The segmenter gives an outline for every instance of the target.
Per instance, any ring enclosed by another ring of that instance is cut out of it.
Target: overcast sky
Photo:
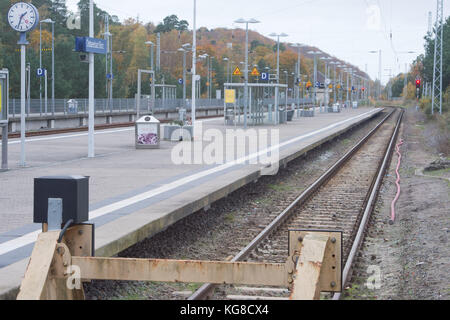
[[[279,0],[275,1],[261,0],[197,0],[197,27],[204,26],[208,28],[224,27],[231,28],[239,26],[232,22],[240,17],[258,19],[262,23],[251,25],[251,29],[257,31],[266,36],[273,32],[280,33],[287,33],[290,37],[284,38],[286,42],[297,42],[316,46],[330,54],[354,64],[364,71],[366,67],[373,80],[378,76],[378,55],[367,52],[382,49],[383,83],[387,82],[390,68],[394,74],[405,71],[405,63],[410,63],[418,54],[423,53],[424,36],[428,29],[428,12],[432,11],[433,25],[436,17],[436,0]],[[116,14],[122,20],[128,17],[139,17],[140,21],[159,23],[168,15],[175,14],[181,19],[187,20],[192,28],[193,12],[193,0],[95,0],[96,5],[112,14]],[[444,2],[444,17],[450,16],[450,7]],[[78,0],[67,0],[68,7],[73,9]],[[392,41],[389,39],[392,29]],[[414,54],[403,52],[414,51]]]

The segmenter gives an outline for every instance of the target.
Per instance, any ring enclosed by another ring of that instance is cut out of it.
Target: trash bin
[[[136,141],[135,140],[136,149],[155,149],[160,147],[160,121],[155,118],[156,117],[150,116],[144,116],[136,121],[135,127],[135,131]]]
[[[187,119],[187,110],[184,108],[180,108],[178,112],[179,112],[179,121],[184,122],[182,123],[186,123]]]
[[[77,114],[78,112],[78,101],[75,100],[75,99],[71,99],[67,101],[68,107],[68,114]]]
[[[280,125],[282,123],[286,123],[287,121],[287,116],[286,109],[282,108],[280,108],[279,111],[279,121]]]
[[[295,110],[290,110],[288,111],[287,112],[287,121],[292,121],[293,119],[294,114]]]

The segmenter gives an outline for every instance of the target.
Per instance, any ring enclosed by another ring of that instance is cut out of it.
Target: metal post
[[[108,36],[109,34],[109,19],[107,14],[105,14],[105,32],[104,34],[107,45],[107,53],[105,57],[105,91],[107,97],[108,95],[108,68],[109,50],[110,52]]]
[[[5,120],[0,122],[4,122],[0,126],[2,126],[2,155],[0,171],[4,171],[8,170],[8,130],[9,96],[9,73],[7,69],[2,69],[2,73],[4,76],[4,81],[0,80],[0,95],[1,95],[0,99],[3,99],[3,101],[0,100],[0,104],[2,105],[3,111],[5,114]],[[1,113],[0,114],[0,118],[2,118]],[[5,101],[5,103],[2,102]]]
[[[353,74],[353,70],[354,69],[350,68],[350,78],[351,84],[350,82],[351,96],[350,94],[351,107],[353,107],[353,95],[354,95],[353,91],[354,83]]]
[[[186,106],[186,52],[187,54],[186,50],[183,50],[183,104],[182,104],[185,108]]]
[[[439,107],[440,114],[442,114],[442,76],[443,68],[442,70],[443,62],[443,35],[444,19],[443,4],[443,0],[437,0],[436,22],[435,27],[435,35],[434,58],[433,78],[432,97],[432,104],[431,113],[434,114],[435,107]]]
[[[110,37],[110,72],[111,76],[110,83],[109,97],[109,101],[111,112],[113,111],[113,76],[114,78],[113,71],[113,43],[112,34]]]
[[[141,71],[139,68],[138,73],[138,77],[137,90],[136,103],[136,107],[137,119],[135,120],[138,120],[140,116],[140,112],[141,96],[141,80],[142,82],[141,75]]]
[[[29,116],[31,111],[30,109],[31,101],[30,96],[31,78],[30,74],[31,72],[31,68],[30,63],[27,63],[26,71],[27,71],[27,107],[27,116]]]
[[[26,45],[21,43],[21,147],[20,166],[24,167],[26,166],[25,145],[26,126],[25,121],[25,69],[26,49]],[[25,33],[21,33],[21,38],[23,37],[25,43]]]
[[[150,70],[154,71],[154,45],[153,43],[149,46],[151,47],[150,56]]]
[[[89,52],[89,112],[88,125],[89,129],[88,138],[88,157],[91,158],[95,157],[94,136],[94,132],[95,128],[94,127],[95,122],[94,117],[95,117],[94,102],[94,54]],[[93,0],[89,0],[89,36],[94,38],[94,11]]]
[[[196,0],[194,0],[193,5],[193,41],[192,50],[193,54],[192,61],[192,85],[191,100],[192,98],[191,107],[191,114],[192,124],[194,132],[195,134],[196,116],[196,89],[197,85],[196,64]]]
[[[381,48],[379,51],[379,75],[378,92],[378,99],[382,98],[381,97],[381,89],[382,73],[382,67]]]
[[[407,63],[405,63],[405,67],[404,82],[404,87],[405,93],[404,100],[408,99],[407,98]]]
[[[160,69],[160,54],[161,52],[160,47],[161,49],[160,38],[161,37],[160,33],[157,33],[157,41],[156,64],[156,69],[159,73]]]
[[[246,22],[246,29],[245,48],[245,62],[244,75],[245,79],[244,98],[244,128],[247,128],[247,124],[248,94],[248,22]]]
[[[336,64],[338,63],[334,62],[334,72],[333,89],[333,102],[336,103],[337,103],[336,98],[337,98],[336,93]]]
[[[39,24],[40,28],[40,32],[39,37],[40,35],[39,46],[39,60],[40,58],[39,68],[42,69],[42,34],[41,36],[42,30],[42,26],[41,21]],[[40,108],[40,114],[42,117],[42,77],[39,77],[39,90]]]
[[[8,125],[7,123],[2,126],[2,157],[1,170],[4,171],[8,170]]]
[[[301,48],[299,44],[298,46],[298,55],[297,76],[299,80],[300,84],[302,80],[301,77]],[[296,85],[296,89],[298,102],[298,108],[300,108],[300,86],[298,85]]]
[[[52,115],[54,115],[55,111],[55,64],[54,45],[54,22],[50,23],[52,24]]]
[[[45,109],[45,114],[47,117],[48,113],[48,80],[47,71],[46,69],[44,73],[45,75],[44,93]]]
[[[347,91],[346,96],[346,101],[349,102],[349,82],[350,70],[347,70],[347,76],[346,91]]]
[[[231,74],[230,65],[230,59],[228,59],[227,66],[227,81],[228,83],[232,82],[230,80],[230,72]]]
[[[318,55],[314,54],[314,85],[313,83],[314,89],[314,104],[313,109],[315,112],[315,108],[317,103],[317,84],[316,86],[317,80],[317,56]]]

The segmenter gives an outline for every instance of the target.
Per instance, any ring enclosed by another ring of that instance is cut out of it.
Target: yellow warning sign
[[[333,88],[333,85],[331,84],[327,87],[331,89]]]
[[[342,88],[341,87],[341,85],[339,84],[335,87],[338,89]]]
[[[242,74],[241,69],[240,71],[239,67],[236,67],[233,73],[233,75],[237,76],[241,76]]]
[[[225,89],[225,103],[234,104],[236,100],[236,96],[235,91],[234,89]]]
[[[254,67],[251,73],[252,76],[260,76],[260,72],[258,71],[257,67]]]
[[[309,80],[306,85],[307,89],[308,88],[312,86],[312,84]]]

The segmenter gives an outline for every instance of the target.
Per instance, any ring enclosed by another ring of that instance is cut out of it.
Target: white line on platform
[[[34,138],[26,139],[26,143],[31,142],[46,141],[78,137],[87,136],[88,134],[86,131],[85,133],[81,133],[66,135],[61,135],[51,136],[39,138]],[[123,132],[136,130],[133,128],[120,129],[108,130],[99,130],[95,131],[95,135],[106,134]],[[8,141],[8,145],[19,144],[22,142],[19,140]],[[201,120],[201,122],[206,122],[216,120],[218,120],[218,118],[213,118],[209,119]],[[2,144],[0,141],[0,145]]]
[[[79,137],[88,135],[87,131],[86,133],[73,134],[69,135],[62,135],[45,137],[41,138],[37,138],[27,139],[26,142],[30,142],[45,141],[62,139],[69,138]],[[96,135],[103,134],[115,133],[134,130],[134,128],[129,128],[125,129],[121,129],[100,131],[96,131],[95,133]],[[16,141],[11,141],[7,143],[9,144],[19,144],[22,142],[19,140],[14,140]]]
[[[88,214],[91,220],[128,206],[153,197],[204,177],[227,169],[238,164],[240,164],[266,154],[270,152],[314,135],[330,130],[347,122],[352,121],[378,111],[378,108],[367,112],[330,125],[328,126],[297,137],[276,145],[246,156],[242,158],[232,161],[226,163],[213,168],[202,171],[149,191],[144,192],[135,196],[113,203],[92,211]],[[35,242],[40,231],[39,230],[0,244],[0,255],[7,253],[29,244]]]

